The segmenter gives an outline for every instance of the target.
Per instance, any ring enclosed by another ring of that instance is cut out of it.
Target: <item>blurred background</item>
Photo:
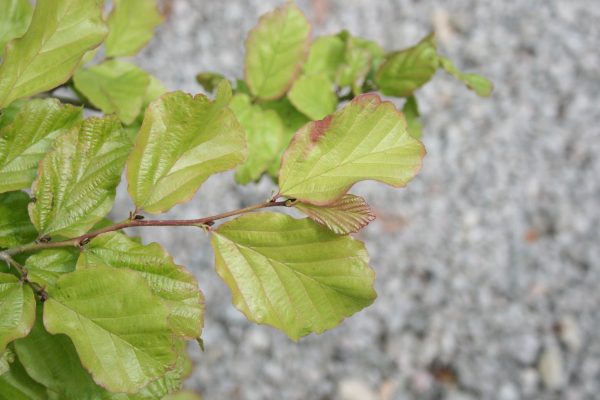
[[[162,242],[180,263],[194,271],[206,296],[205,352],[191,345],[195,369],[187,384],[210,400],[293,399],[339,400],[454,399],[595,399],[600,391],[600,79],[600,6],[589,0],[552,1],[412,0],[303,0],[297,2],[313,24],[315,35],[337,33],[340,29],[377,41],[389,51],[411,46],[433,29],[437,32],[440,52],[454,60],[460,69],[488,76],[497,86],[491,98],[483,100],[441,72],[417,94],[424,117],[424,142],[428,150],[422,172],[406,189],[398,190],[368,183],[358,185],[355,192],[365,196],[379,217],[359,235],[367,244],[377,276],[377,302],[331,331],[293,343],[273,328],[251,324],[231,304],[229,290],[216,274],[207,238],[198,229],[155,229],[143,231],[144,240]],[[167,2],[168,19],[136,61],[172,89],[201,92],[193,77],[200,71],[220,71],[232,78],[242,75],[245,36],[261,14],[282,3],[277,0],[174,0]],[[245,187],[235,186],[232,174],[220,174],[205,183],[194,200],[171,211],[169,217],[189,217],[216,213],[268,199],[275,186],[267,179]],[[122,186],[114,216],[122,219],[132,207]]]

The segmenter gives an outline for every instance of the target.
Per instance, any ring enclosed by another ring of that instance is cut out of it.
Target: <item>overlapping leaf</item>
[[[365,94],[357,97],[345,107],[323,120],[309,123],[298,131],[284,154],[279,179],[280,191],[281,195],[315,205],[328,205],[340,198],[355,183],[362,180],[376,180],[397,187],[402,187],[419,172],[425,151],[423,145],[408,134],[404,118],[390,102],[382,102],[378,96],[373,94]]]
[[[420,120],[420,114],[416,97],[413,95],[407,98],[402,110],[407,122],[407,128],[410,135],[416,139],[421,139],[422,135],[422,124]]]
[[[27,207],[30,200],[29,196],[25,193],[20,191],[14,192],[0,193],[0,248],[4,247],[7,248],[30,242],[36,238],[37,234],[35,227],[30,223]]]
[[[346,46],[343,40],[337,36],[323,36],[316,39],[311,45],[308,57],[302,68],[306,75],[326,74],[330,79],[334,79],[337,70],[344,60]]]
[[[40,251],[28,257],[25,262],[25,266],[28,271],[28,276],[30,280],[39,284],[43,287],[50,285],[55,285],[57,279],[63,274],[74,271],[79,254],[79,250],[72,248],[58,248],[56,249],[49,249]]]
[[[24,36],[12,42],[4,54],[4,59],[0,67],[0,109],[18,98],[30,96],[53,88],[65,82],[69,77],[87,51],[99,45],[107,33],[107,29],[102,17],[101,6],[97,0],[51,0],[53,1],[38,1],[31,22]]]
[[[335,76],[335,82],[342,87],[350,87],[354,95],[359,95],[362,91],[362,87],[365,82],[372,74],[375,68],[379,66],[384,55],[383,49],[375,42],[365,39],[351,36],[348,32],[344,31],[337,35],[345,44],[343,61],[338,67]]]
[[[356,196],[351,194],[347,194],[328,206],[318,206],[297,202],[294,206],[315,221],[320,224],[325,226],[336,234],[341,235],[357,232],[376,218],[369,206],[362,197]]]
[[[410,96],[413,92],[431,79],[435,73],[439,64],[434,34],[431,34],[423,39],[416,45],[407,49],[395,52],[388,56],[387,61],[381,65],[376,75],[375,79],[380,91],[386,95],[401,97]]]
[[[9,371],[11,363],[15,361],[15,357],[14,353],[9,346],[0,355],[0,376],[4,374]]]
[[[439,57],[440,66],[446,71],[462,82],[470,89],[476,92],[480,96],[485,97],[490,96],[493,90],[493,84],[486,78],[480,75],[471,73],[464,73],[457,69],[452,61],[445,57]]]
[[[248,156],[244,163],[237,167],[235,178],[239,183],[244,184],[257,180],[268,168],[273,161],[279,154],[283,144],[284,138],[284,127],[282,122],[277,113],[271,110],[264,110],[259,106],[251,104],[250,98],[246,95],[242,94],[236,94],[233,98],[229,106],[245,130],[248,149]]]
[[[67,133],[59,137],[55,142],[53,150],[46,155],[40,166],[38,176],[32,187],[36,202],[29,205],[29,214],[40,235],[56,235],[74,237],[83,234],[104,217],[111,209],[114,199],[116,186],[119,182],[123,166],[130,149],[130,143],[116,117],[110,116],[102,118],[93,117],[87,119]]]
[[[92,67],[78,70],[73,77],[75,88],[93,104],[102,110],[105,114],[115,113],[124,124],[131,124],[139,114],[145,99],[151,76],[133,64],[115,60],[110,60]]]
[[[4,273],[0,273],[0,353],[3,353],[6,348],[7,344],[16,339],[26,336],[30,331],[35,319],[35,310],[36,308],[34,295],[31,287],[21,282],[13,275]]]
[[[146,111],[143,123],[137,136],[134,149],[128,161],[127,172],[130,193],[136,206],[152,213],[159,213],[191,198],[201,185],[210,175],[233,168],[246,158],[245,132],[231,111],[222,104],[210,101],[203,95],[191,96],[182,92],[172,92],[164,95],[152,103]]]
[[[196,74],[196,80],[208,93],[212,93],[220,82],[226,78],[222,74],[211,72],[204,72]]]
[[[156,0],[113,0],[113,9],[108,19],[109,33],[105,40],[106,56],[111,57],[130,56],[136,54],[152,38],[155,27],[159,25],[163,20],[163,16],[158,12]]]
[[[321,119],[335,111],[338,103],[338,100],[333,88],[333,83],[327,75],[323,74],[315,75],[304,75],[295,81],[287,95],[293,105],[300,111],[313,120]]]
[[[29,101],[22,105],[9,124],[0,130],[0,192],[29,188],[35,177],[39,162],[51,146],[56,137],[70,128],[81,119],[82,109],[67,105],[62,105],[56,99],[37,99]]]
[[[302,63],[304,61],[309,43],[310,26],[305,17],[293,2],[288,2],[270,13],[263,15],[258,24],[250,33],[246,44],[245,73],[246,81],[253,95],[262,99],[274,99],[282,96],[291,85],[299,71]]]
[[[339,324],[342,319],[373,303],[375,293],[372,288],[374,273],[368,266],[368,256],[363,244],[347,236],[338,236],[309,219],[298,220],[283,214],[262,212],[245,215],[220,226],[215,232],[211,242],[216,255],[216,270],[231,289],[234,305],[251,320],[273,326],[283,331],[294,340],[312,332],[320,333]]]
[[[125,269],[104,266],[83,269],[64,275],[56,281],[56,285],[48,289],[49,298],[44,304],[44,324],[48,332],[55,334],[63,333],[70,337],[85,368],[90,371],[96,382],[113,392],[135,392],[150,382],[164,375],[176,362],[173,339],[167,322],[169,312],[160,298],[153,294],[145,280],[139,273]]]
[[[2,57],[2,53],[5,46],[12,39],[20,37],[26,32],[33,10],[29,0],[2,0],[1,4],[2,12],[0,15],[0,58]]]
[[[117,268],[125,268],[139,272],[146,280],[153,293],[162,299],[170,310],[169,322],[174,333],[184,337],[193,338],[199,337],[203,326],[204,302],[196,280],[193,276],[182,267],[174,263],[170,255],[157,243],[143,245],[129,238],[123,234],[114,232],[101,235],[92,240],[81,254],[77,263],[77,269],[105,265]]]
[[[3,400],[48,400],[48,394],[46,388],[35,381],[29,376],[17,358],[10,365],[10,370],[0,376],[0,395]]]

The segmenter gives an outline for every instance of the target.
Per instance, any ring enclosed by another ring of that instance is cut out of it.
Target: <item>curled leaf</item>
[[[320,224],[325,226],[336,234],[341,235],[357,232],[376,218],[366,201],[361,197],[350,194],[346,194],[341,198],[328,206],[317,206],[300,202],[296,202],[293,206],[305,214],[310,218]]]

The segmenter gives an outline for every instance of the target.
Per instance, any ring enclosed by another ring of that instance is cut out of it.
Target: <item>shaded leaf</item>
[[[124,124],[131,124],[140,113],[145,99],[150,81],[150,75],[133,64],[115,60],[110,60],[89,68],[80,69],[76,71],[73,77],[75,88],[93,104],[107,114],[115,113]]]
[[[70,337],[85,368],[90,371],[96,382],[112,392],[135,392],[150,382],[164,375],[176,362],[176,354],[173,348],[173,340],[167,320],[168,311],[160,299],[152,293],[144,278],[134,271],[103,266],[105,267],[86,268],[61,276],[57,281],[55,286],[48,289],[49,298],[44,304],[44,324],[49,333],[56,334],[63,333]]]
[[[29,100],[23,99],[19,99],[14,101],[6,107],[0,110],[0,130],[11,123],[14,119],[19,111]]]
[[[203,326],[204,300],[195,277],[181,266],[175,264],[170,255],[157,243],[143,245],[120,233],[114,232],[100,235],[92,240],[81,253],[77,262],[77,269],[105,265],[117,268],[125,268],[139,272],[146,280],[153,293],[162,299],[170,311],[169,322],[174,333],[178,335],[190,338],[199,337]]]
[[[214,91],[217,86],[222,80],[226,79],[222,74],[211,72],[204,72],[196,74],[196,80],[202,87],[206,92],[211,93]]]
[[[0,376],[4,374],[9,371],[10,367],[10,364],[14,362],[15,361],[15,357],[14,353],[9,346],[4,351],[4,352],[0,354]]]
[[[406,119],[408,132],[410,135],[416,139],[421,139],[422,135],[422,124],[420,120],[420,114],[416,97],[413,95],[407,98],[403,107],[402,111]]]
[[[235,177],[237,182],[243,184],[258,180],[281,151],[283,139],[283,124],[277,113],[271,110],[264,110],[259,106],[251,104],[250,99],[247,95],[241,94],[236,94],[233,98],[230,104],[231,109],[240,123],[245,129],[248,148],[248,156],[245,162],[237,167]]]
[[[37,237],[37,232],[29,219],[27,208],[30,199],[28,195],[20,190],[15,192],[0,193],[0,247],[8,248],[31,242]]]
[[[37,178],[32,187],[36,202],[29,205],[29,214],[40,235],[75,237],[86,232],[109,212],[113,204],[116,187],[119,183],[123,166],[130,149],[130,143],[116,117],[109,116],[101,118],[93,117],[87,119],[67,133],[59,137],[54,143],[54,147],[41,162]]]
[[[143,123],[137,136],[134,148],[128,161],[127,174],[129,192],[137,207],[151,213],[164,212],[179,203],[189,200],[207,178],[213,174],[231,169],[244,160],[246,153],[245,135],[242,127],[228,108],[210,101],[203,95],[191,96],[182,92],[172,92],[162,96],[151,104],[146,111]]]
[[[287,95],[293,105],[300,111],[313,120],[321,119],[335,111],[338,103],[338,100],[333,88],[333,82],[323,73],[318,75],[304,75],[295,81]]]
[[[156,0],[113,0],[113,9],[108,19],[109,32],[105,42],[106,54],[107,57],[113,57],[132,56],[142,49],[152,37],[155,29],[163,20],[163,16],[159,12],[157,8]]]
[[[402,187],[419,172],[425,151],[423,145],[407,133],[405,121],[401,113],[397,111],[391,102],[383,102],[376,94],[365,94],[357,97],[345,107],[323,120],[309,123],[298,131],[283,156],[279,179],[280,195],[317,205],[328,205],[340,198],[355,183],[362,180],[375,180],[397,187]]]
[[[26,31],[32,15],[33,9],[29,1],[30,0],[2,0],[0,4],[2,11],[0,15],[0,58],[2,55],[2,51],[8,42],[13,39],[22,36]]]
[[[35,177],[40,161],[52,145],[54,139],[80,121],[82,116],[82,109],[68,105],[62,105],[57,99],[36,99],[24,103],[11,122],[0,131],[0,192],[29,188]]]
[[[309,45],[310,27],[309,23],[297,6],[293,2],[288,2],[273,11],[262,16],[257,26],[250,31],[246,45],[245,70],[245,79],[253,95],[262,99],[273,99],[281,97],[288,89],[297,75],[306,56],[307,49]]]
[[[431,79],[435,73],[439,63],[434,35],[430,34],[413,47],[392,53],[388,56],[386,61],[380,67],[375,77],[376,83],[383,94],[392,96],[401,97],[410,96],[413,92]]]
[[[40,251],[27,258],[25,265],[28,271],[28,278],[32,281],[37,283],[44,287],[51,285],[55,285],[57,279],[63,274],[74,271],[79,254],[79,250],[72,248],[60,248],[56,249],[49,249]]]
[[[0,108],[4,107],[16,99],[33,95],[53,88],[67,81],[85,53],[100,44],[107,32],[106,26],[102,18],[101,5],[95,0],[53,0],[53,1],[38,1],[31,22],[24,36],[11,42],[4,54],[4,59],[0,67]]]
[[[481,75],[470,73],[464,73],[458,70],[452,61],[445,57],[439,57],[440,66],[447,72],[462,82],[470,89],[474,91],[478,95],[484,97],[490,96],[493,90],[493,83]]]
[[[362,197],[356,196],[351,194],[347,194],[328,206],[317,206],[300,202],[295,203],[294,206],[316,222],[325,226],[336,234],[341,235],[357,232],[376,218],[368,205]]]
[[[271,325],[283,331],[291,338],[295,340],[312,332],[320,333],[339,324],[343,319],[368,306],[374,301],[376,295],[373,289],[374,272],[368,267],[368,256],[363,244],[347,236],[338,236],[309,219],[297,220],[289,216],[277,213],[260,212],[245,215],[222,225],[215,231],[211,243],[216,255],[216,269],[232,291],[233,303],[249,319],[256,322]]]
[[[6,373],[0,375],[0,399],[5,400],[47,400],[48,398],[46,388],[35,381],[29,376],[17,358],[10,365],[10,370]]]
[[[336,72],[335,81],[339,86],[343,87],[347,86],[351,88],[354,95],[358,95],[362,93],[362,87],[365,82],[373,73],[374,68],[379,66],[384,55],[383,49],[376,43],[369,40],[351,36],[348,34],[338,34],[337,36],[342,38],[345,42],[344,58],[343,62],[338,68]]]
[[[10,274],[0,273],[0,353],[4,352],[8,344],[12,341],[23,337],[29,334],[35,319],[35,311],[36,307],[34,294],[30,286],[25,284],[13,275]]]
[[[302,68],[306,75],[317,74],[324,74],[331,79],[334,79],[338,66],[343,62],[346,46],[343,40],[337,36],[323,36],[316,39],[311,45],[308,57]]]

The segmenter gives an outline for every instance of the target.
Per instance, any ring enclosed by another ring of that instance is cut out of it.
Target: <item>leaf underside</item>
[[[376,218],[369,206],[362,197],[356,196],[351,194],[347,194],[328,206],[317,206],[300,202],[295,203],[294,206],[316,222],[325,226],[336,234],[341,235],[357,232]]]

